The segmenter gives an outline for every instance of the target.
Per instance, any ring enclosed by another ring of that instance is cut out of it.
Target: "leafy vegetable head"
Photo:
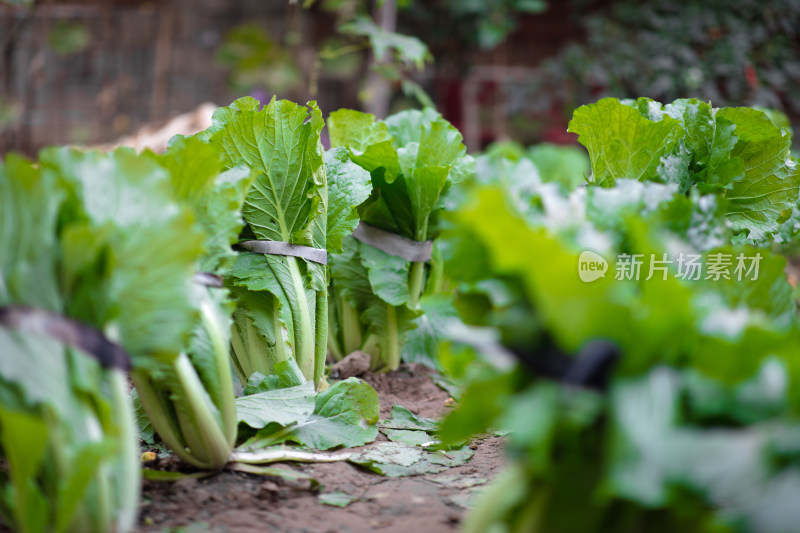
[[[448,189],[474,171],[474,161],[467,155],[460,133],[434,110],[428,108],[401,112],[377,122],[374,116],[351,110],[339,110],[330,115],[328,122],[333,148],[371,174],[373,192],[359,207],[360,219],[365,223],[406,239],[424,241],[438,237],[437,213],[443,210]],[[334,337],[330,342],[331,350],[338,358],[359,348],[372,354],[374,367],[396,368],[402,359],[431,362],[430,351],[435,351],[436,336],[433,326],[435,319],[422,316],[426,305],[432,310],[447,309],[440,302],[426,304],[424,293],[431,295],[441,290],[444,274],[436,250],[428,268],[424,262],[412,263],[354,239],[344,239],[342,255],[331,260],[332,286],[337,301],[331,313]]]
[[[372,115],[349,110],[338,110],[328,118],[332,147],[347,146],[354,162],[371,172],[374,190],[373,194],[360,210],[362,221],[413,240],[425,240],[436,235],[429,218],[439,206],[440,197],[451,184],[460,181],[470,170],[472,159],[467,155],[460,133],[434,110],[427,108],[421,111],[415,110],[404,111],[388,117],[384,122],[376,122]]]
[[[608,188],[620,179],[677,183],[684,194],[695,188],[702,194],[714,193],[727,201],[726,214],[734,231],[754,242],[763,242],[778,231],[781,224],[789,218],[797,198],[800,184],[800,169],[790,155],[791,133],[788,129],[775,124],[765,112],[749,108],[712,108],[709,104],[693,99],[678,100],[666,105],[644,98],[633,101],[624,101],[608,98],[576,110],[568,130],[577,133],[580,141],[589,151],[592,163],[592,175],[590,182]]]
[[[590,115],[596,122],[580,133],[591,154],[597,186],[566,191],[523,170],[529,164],[520,152],[479,158],[478,184],[458,202],[442,246],[451,278],[458,283],[456,307],[465,321],[499,331],[496,342],[468,329],[439,348],[441,366],[467,382],[458,406],[442,424],[438,437],[449,445],[494,428],[509,431],[510,469],[488,489],[465,524],[466,531],[486,531],[494,528],[581,531],[625,530],[629,520],[669,530],[712,531],[734,527],[747,531],[783,531],[796,516],[794,506],[775,503],[769,516],[759,511],[765,500],[754,494],[789,502],[798,496],[794,476],[796,456],[783,455],[779,434],[794,433],[800,399],[785,384],[798,376],[794,355],[800,346],[795,303],[784,270],[786,259],[730,236],[736,230],[733,193],[747,182],[745,155],[731,125],[745,120],[690,100],[663,107],[642,99],[636,102],[604,101],[577,114],[572,127],[584,128]],[[680,280],[673,275],[646,279],[649,255],[695,253],[705,264],[716,254],[761,260],[758,279]],[[602,366],[587,350],[601,339],[622,351],[598,391],[557,382]],[[611,263],[606,277],[586,283],[577,276],[580,253],[588,249]],[[638,281],[614,280],[614,255],[641,254],[645,261]],[[637,126],[619,135],[614,118],[624,117]],[[576,494],[589,503],[579,517],[572,512]],[[647,148],[636,144],[653,137],[658,131],[664,143]],[[759,120],[765,139],[778,131]],[[742,125],[743,138],[759,138]],[[788,173],[794,166],[790,159],[782,166]],[[687,134],[672,139],[676,127]],[[703,133],[706,126],[718,128],[716,133]],[[749,221],[760,215],[753,207]]]
[[[324,124],[319,109],[313,101],[305,107],[288,101],[274,99],[261,110],[258,100],[243,98],[215,112],[212,127],[197,136],[208,140],[221,156],[223,168],[234,168],[244,164],[252,170],[254,178],[243,208],[245,225],[241,238],[284,242],[336,252],[342,251],[342,239],[359,223],[355,208],[370,195],[368,174],[350,161],[341,150],[323,155],[320,132]],[[240,253],[225,279],[237,302],[233,343],[239,378],[245,383],[254,371],[270,375],[277,364],[294,358],[305,377],[320,384],[324,367],[327,326],[327,273],[325,265],[292,257],[249,253]]]
[[[196,312],[191,302],[192,277],[203,248],[203,234],[198,230],[193,212],[174,200],[167,171],[150,159],[139,156],[129,149],[119,149],[108,154],[66,148],[46,149],[40,156],[43,175],[48,176],[67,192],[58,228],[61,248],[61,283],[65,293],[64,309],[53,309],[105,330],[124,346],[134,359],[134,365],[147,365],[152,354],[168,356],[179,353],[193,326]]]
[[[151,159],[122,148],[108,154],[60,147],[42,151],[38,166],[12,155],[0,169],[0,282],[0,305],[25,305],[55,312],[96,328],[127,349],[136,367],[156,369],[174,360],[188,338],[197,316],[193,303],[191,279],[203,249],[203,238],[191,210],[174,199],[166,170]],[[135,431],[128,394],[128,381],[120,372],[102,368],[97,361],[50,338],[0,327],[0,343],[5,353],[0,359],[0,435],[0,448],[10,473],[1,476],[7,498],[1,504],[10,522],[22,530],[69,529],[88,531],[128,530],[134,527],[139,483]]]
[[[243,164],[224,171],[222,155],[212,146],[196,137],[176,137],[171,140],[168,150],[164,154],[145,153],[168,171],[173,192],[176,198],[190,206],[205,236],[205,250],[198,268],[200,272],[220,273],[230,267],[235,257],[230,244],[236,241],[243,225],[241,213],[242,205],[253,181],[251,169]]]

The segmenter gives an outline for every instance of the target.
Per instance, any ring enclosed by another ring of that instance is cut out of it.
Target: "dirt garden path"
[[[145,481],[139,531],[146,532],[162,531],[189,532],[201,531],[243,533],[257,532],[316,533],[380,532],[431,533],[457,531],[468,503],[486,482],[495,477],[503,465],[503,440],[497,437],[474,441],[475,456],[467,463],[439,473],[409,477],[387,478],[344,462],[300,465],[278,465],[308,474],[320,482],[322,493],[345,493],[356,500],[343,508],[320,503],[319,491],[312,491],[308,482],[287,483],[279,479],[236,472],[224,472],[206,479],[184,479],[173,483]],[[381,404],[381,418],[388,418],[393,404],[399,404],[424,417],[436,418],[446,413],[448,394],[434,384],[423,367],[411,366],[389,374],[363,376],[379,393]],[[381,433],[377,440],[387,440]]]

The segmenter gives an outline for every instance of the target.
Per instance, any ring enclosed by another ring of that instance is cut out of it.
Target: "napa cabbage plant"
[[[751,242],[760,243],[769,241],[791,215],[796,204],[800,182],[800,168],[791,156],[792,133],[775,115],[751,108],[714,108],[708,103],[693,99],[681,99],[665,105],[649,99],[625,100],[606,98],[576,110],[569,126],[589,152],[592,169],[590,183],[609,188],[619,179],[675,183],[684,194],[696,191],[703,195],[714,194],[724,205],[725,214],[735,234]]]
[[[346,149],[352,161],[370,173],[373,192],[358,209],[362,224],[378,232],[379,239],[386,243],[409,241],[417,244],[435,240],[439,233],[437,222],[449,189],[474,170],[474,161],[466,153],[460,133],[433,109],[402,111],[382,121],[376,121],[374,116],[351,110],[340,110],[330,114],[328,124],[332,146]],[[439,297],[445,286],[443,266],[435,245],[430,258],[410,260],[385,246],[350,237],[343,242],[344,252],[331,260],[331,292],[334,304],[330,306],[331,333],[328,344],[333,357],[340,358],[356,350],[363,350],[373,355],[373,368],[396,369],[402,359],[431,361],[430,355],[436,348],[435,319],[452,312],[447,300]]]
[[[792,502],[798,497],[797,459],[791,437],[800,419],[798,397],[787,384],[798,378],[795,360],[800,341],[792,290],[785,273],[786,259],[765,249],[731,242],[731,218],[724,194],[682,188],[679,182],[636,181],[628,168],[611,183],[568,191],[526,176],[518,165],[508,165],[506,173],[473,188],[450,217],[452,225],[445,242],[448,275],[458,288],[455,304],[463,320],[479,329],[457,330],[442,347],[439,360],[448,374],[467,383],[457,409],[442,422],[438,438],[450,445],[494,428],[509,432],[510,467],[481,496],[465,524],[465,531],[687,531],[788,531],[799,517]],[[696,254],[706,268],[714,254],[760,259],[758,279],[729,277],[680,278],[677,261],[669,265],[667,275],[648,276],[653,253],[659,260],[663,254]],[[590,249],[610,265],[605,276],[586,282],[577,275],[581,253]],[[640,278],[616,279],[620,253],[644,258]],[[575,498],[587,503],[581,513],[573,513]],[[621,163],[616,158],[594,165]]]
[[[243,166],[223,171],[222,158],[215,148],[198,138],[176,138],[164,154],[145,153],[166,170],[174,197],[192,210],[198,227],[204,236],[203,251],[196,264],[191,300],[197,314],[190,338],[174,357],[159,357],[151,364],[136,367],[131,374],[139,400],[158,435],[181,459],[195,467],[214,470],[222,468],[229,460],[237,435],[237,422],[229,350],[232,307],[219,277],[229,268],[235,257],[230,245],[237,239],[242,223],[240,211],[251,182],[250,168]]]
[[[340,251],[343,237],[353,230],[358,220],[355,207],[365,200],[370,191],[369,174],[336,154],[324,155],[319,134],[324,124],[319,109],[313,101],[305,107],[285,100],[273,100],[263,107],[253,98],[242,98],[215,113],[212,126],[201,134],[222,156],[224,169],[245,164],[253,171],[254,180],[245,200],[242,211],[245,223],[240,241],[279,243],[290,253],[263,253],[241,249],[233,265],[225,274],[225,283],[236,303],[231,338],[233,362],[238,376],[244,385],[255,372],[265,375],[281,372],[299,375],[323,388],[328,329],[328,275],[325,256]],[[312,252],[311,256],[296,255],[297,250]]]
[[[0,324],[0,453],[4,465],[0,478],[3,488],[0,509],[8,523],[20,531],[130,531],[135,524],[139,484],[137,437],[124,370],[128,365],[154,368],[178,355],[195,322],[191,277],[202,249],[202,234],[197,230],[191,210],[174,201],[165,170],[153,161],[122,148],[109,154],[56,147],[42,152],[37,165],[12,153],[0,168],[0,307],[6,316],[34,316],[13,327]]]

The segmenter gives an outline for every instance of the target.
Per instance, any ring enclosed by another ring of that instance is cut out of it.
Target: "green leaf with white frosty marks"
[[[369,384],[356,378],[350,378],[335,384],[327,390],[317,395],[313,413],[298,423],[282,429],[275,430],[275,426],[267,426],[245,444],[252,450],[286,442],[292,442],[319,450],[326,450],[338,447],[351,447],[360,446],[373,441],[377,437],[378,429],[379,405],[377,393]]]
[[[635,179],[640,181],[657,179],[656,171],[661,162],[661,158],[670,154],[684,132],[678,121],[668,116],[664,116],[657,122],[650,120],[641,114],[637,109],[624,104],[613,98],[604,98],[595,103],[577,108],[569,125],[568,131],[579,135],[579,142],[585,146],[590,154],[594,183],[606,187],[612,186],[617,179]]]
[[[260,429],[274,423],[284,426],[304,421],[313,413],[315,404],[313,382],[308,382],[298,386],[262,392],[242,397],[236,399],[237,418],[240,423],[242,422],[255,429]]]
[[[793,205],[796,201],[800,184],[800,168],[791,156],[792,135],[785,130],[775,127],[764,112],[745,108],[723,108],[718,111],[717,116],[731,121],[736,127],[735,131],[738,140],[731,154],[744,161],[744,179],[734,182],[733,189],[727,192],[726,196],[729,201],[727,213],[735,231],[746,231],[749,238],[757,241],[763,239],[769,234],[777,232],[780,226],[791,214]]]
[[[683,142],[690,160],[691,172],[691,182],[697,184],[703,193],[730,188],[734,182],[741,180],[744,175],[744,164],[740,158],[732,156],[732,151],[737,142],[737,128],[731,121],[716,115],[716,111],[710,104],[693,99],[681,99],[664,106],[664,113],[680,121],[685,131]]]
[[[706,254],[703,261],[707,266],[716,262],[729,263],[729,279],[723,276],[718,279],[705,280],[702,282],[707,288],[720,294],[731,309],[745,307],[752,311],[759,310],[779,324],[788,325],[796,315],[796,306],[792,293],[792,288],[785,273],[786,259],[782,256],[763,249],[740,246],[738,247],[722,247],[711,250]]]
[[[426,447],[434,444],[436,441],[431,435],[424,431],[414,430],[406,430],[384,429],[382,427],[381,432],[391,441],[416,446]]]
[[[464,464],[474,455],[474,451],[467,446],[455,450],[443,451],[426,451],[418,447],[393,442],[375,444],[350,457],[349,461],[387,477],[401,477],[441,472],[450,468]]]

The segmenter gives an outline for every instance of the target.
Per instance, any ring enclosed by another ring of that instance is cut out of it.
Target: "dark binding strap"
[[[121,346],[111,341],[100,331],[90,326],[50,311],[22,306],[10,305],[0,307],[0,326],[31,334],[47,336],[64,344],[78,349],[95,358],[105,368],[112,368],[127,371],[131,369],[131,358]]]
[[[549,334],[545,334],[543,338],[535,348],[528,347],[522,348],[518,347],[510,349],[517,357],[534,375],[546,377],[566,384],[601,391],[606,391],[615,367],[622,355],[618,346],[613,343],[603,339],[595,339],[590,341],[575,355],[566,354],[558,347],[553,339]]]
[[[354,238],[361,242],[374,247],[386,253],[406,260],[412,262],[426,262],[431,259],[433,244],[433,240],[423,241],[415,241],[390,232],[385,231],[361,221],[352,234]]]
[[[297,257],[320,264],[327,265],[327,251],[322,249],[292,244],[287,242],[277,241],[254,240],[240,242],[237,246],[251,252],[271,255],[292,256]]]
[[[196,284],[214,288],[223,288],[223,281],[221,277],[217,275],[211,273],[205,272],[198,272],[193,275],[192,281]]]

